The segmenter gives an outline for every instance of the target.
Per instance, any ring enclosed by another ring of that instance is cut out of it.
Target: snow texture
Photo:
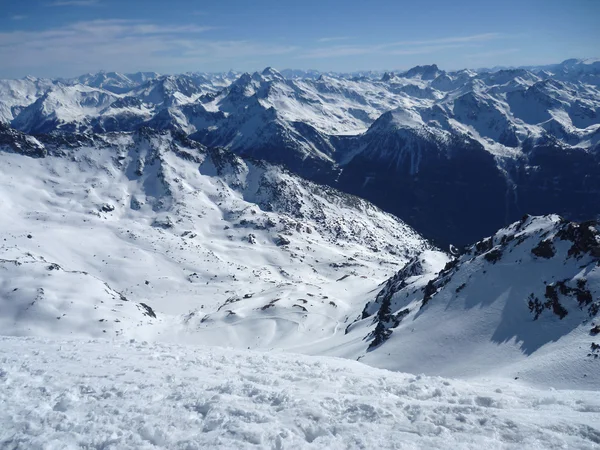
[[[400,449],[427,448],[481,449],[566,448],[592,449],[600,447],[600,393],[580,391],[542,391],[513,382],[467,383],[463,381],[396,373],[372,368],[359,363],[331,358],[235,351],[227,349],[116,341],[61,341],[2,337],[0,341],[0,447],[7,449],[136,448],[144,449],[257,448],[286,449],[298,448],[331,449],[364,448]]]
[[[93,337],[124,335],[128,337],[263,348],[292,348],[320,341],[338,332],[342,322],[362,308],[370,291],[412,257],[431,245],[404,223],[363,200],[308,182],[270,164],[246,161],[226,151],[207,149],[198,144],[178,139],[169,132],[145,131],[131,134],[119,133],[71,143],[59,139],[31,147],[46,157],[30,157],[29,147],[4,148],[0,153],[0,203],[5,213],[0,218],[3,239],[0,244],[0,328],[3,335],[66,336]]]

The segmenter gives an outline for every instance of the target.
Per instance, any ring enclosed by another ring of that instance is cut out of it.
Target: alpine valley
[[[322,73],[298,70],[179,74],[99,72],[70,79],[0,79],[0,405],[0,448],[482,448],[600,448],[600,225],[595,221],[600,215],[600,60],[568,60],[551,66],[446,72],[433,64],[399,72]]]

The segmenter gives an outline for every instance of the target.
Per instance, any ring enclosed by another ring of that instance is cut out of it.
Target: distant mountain
[[[27,77],[19,80],[0,80],[0,122],[5,123],[11,123],[22,111],[26,107],[33,103],[56,84],[56,81],[31,77]]]
[[[468,244],[529,213],[542,214],[555,212],[573,220],[587,220],[599,214],[600,194],[599,142],[600,138],[600,66],[597,60],[568,60],[556,65],[486,71],[443,71],[434,64],[401,72],[341,74],[286,70],[281,73],[271,68],[254,73],[160,75],[153,73],[123,74],[108,72],[87,75],[71,80],[5,80],[0,82],[0,120],[25,133],[134,131],[143,127],[181,132],[208,146],[221,146],[238,154],[281,164],[299,175],[356,194],[403,218],[443,246]]]
[[[90,73],[69,81],[69,84],[81,84],[97,88],[101,88],[117,94],[126,92],[147,79],[151,79],[144,73],[134,74],[132,78],[130,78],[126,75],[115,72],[99,72],[94,74]],[[155,79],[158,74],[154,74],[150,76]]]
[[[292,79],[317,79],[321,76],[321,72],[314,70],[307,70],[289,69],[285,69],[280,72],[285,78]]]
[[[417,66],[401,74],[401,78],[418,78],[422,80],[432,80],[436,78],[443,73],[434,63],[433,65]]]
[[[485,68],[479,69],[479,72],[495,72],[505,70],[523,69],[532,72],[542,75],[546,78],[548,76],[565,81],[580,82],[584,82],[596,85],[599,84],[600,58],[592,58],[582,59],[572,58],[557,64],[552,64],[532,66],[514,67],[506,67],[500,66],[492,68]]]

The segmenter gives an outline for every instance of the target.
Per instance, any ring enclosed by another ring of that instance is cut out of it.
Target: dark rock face
[[[290,244],[291,242],[290,240],[285,237],[279,234],[275,242],[275,244],[278,246],[286,246]]]
[[[592,219],[600,213],[600,154],[597,150],[592,152],[581,149],[568,148],[558,143],[541,144],[527,149],[526,160],[512,169],[510,174],[516,186],[514,194],[515,198],[510,213],[510,219],[515,218],[525,213],[536,215],[554,212],[570,220],[579,221]]]
[[[108,213],[114,211],[115,209],[115,208],[112,204],[106,203],[105,203],[99,208],[100,210],[100,211]]]
[[[141,302],[139,304],[142,309],[142,314],[149,317],[155,318],[157,317],[156,314],[152,308],[146,304]]]
[[[391,164],[389,160],[381,158],[373,159],[366,152],[352,159],[344,168],[337,184],[338,189],[363,197],[389,212],[398,216],[440,245],[445,247],[449,244],[464,245],[493,232],[505,224],[507,220],[504,205],[507,194],[507,183],[497,167],[493,157],[480,146],[472,142],[460,147],[458,143],[441,150],[434,142],[419,141],[420,158],[417,173],[414,169],[413,155],[407,155]],[[402,150],[403,142],[391,142],[387,136],[371,144],[374,148],[386,148],[398,153]]]
[[[10,148],[13,152],[37,158],[44,158],[47,154],[47,149],[40,143],[23,133],[11,128],[7,125],[0,122],[0,147]]]
[[[570,223],[566,224],[560,231],[558,234],[559,239],[571,241],[572,244],[568,251],[568,255],[578,258],[587,253],[589,253],[596,258],[600,258],[600,238],[598,230],[597,232],[598,222],[590,221],[581,223],[582,224]]]
[[[531,250],[531,251],[535,256],[548,259],[552,258],[555,254],[555,248],[550,240],[542,240],[538,245]]]

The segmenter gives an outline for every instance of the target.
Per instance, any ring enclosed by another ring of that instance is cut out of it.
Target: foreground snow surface
[[[492,380],[474,383],[390,372],[350,361],[332,358],[233,350],[213,347],[178,346],[131,341],[60,341],[35,338],[0,337],[0,449],[123,448],[158,448],[181,449],[214,448],[325,448],[330,449],[369,448],[600,448],[600,392],[537,390],[510,380]]]

